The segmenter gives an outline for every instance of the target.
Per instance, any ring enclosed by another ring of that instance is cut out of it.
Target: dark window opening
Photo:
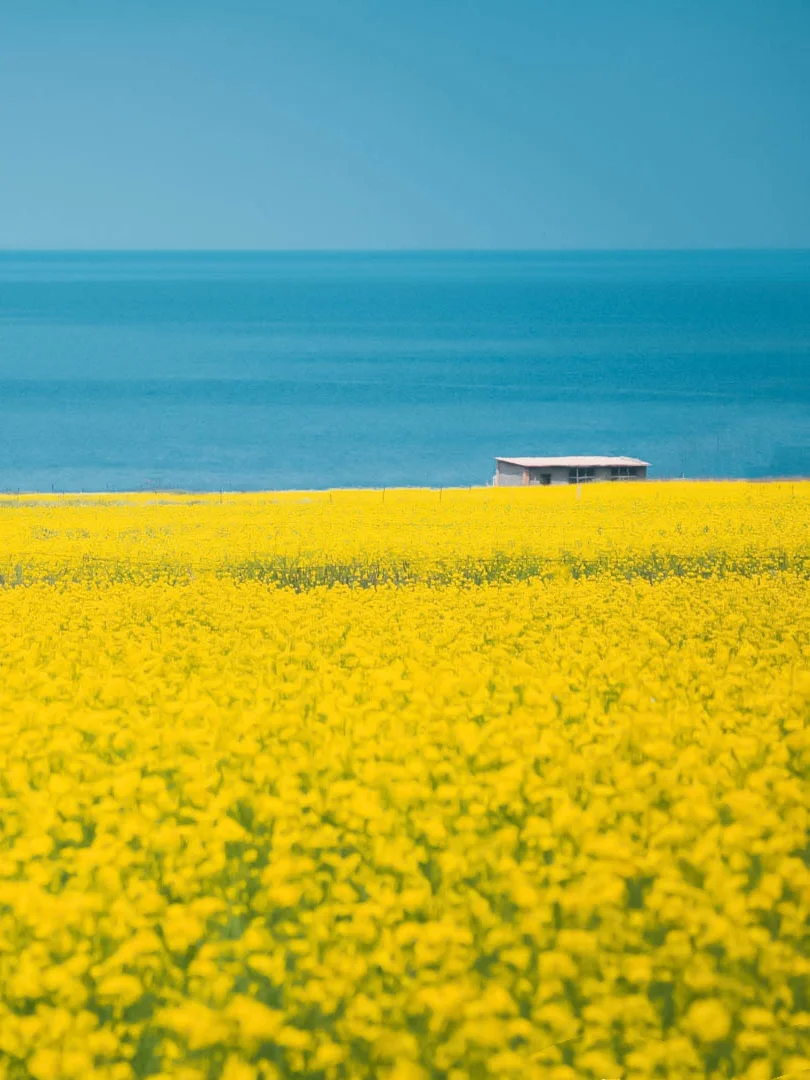
[[[594,481],[594,468],[589,467],[587,468],[573,468],[569,470],[569,483],[574,484]]]
[[[529,468],[529,485],[550,485],[551,481],[551,474],[540,469],[536,468]]]

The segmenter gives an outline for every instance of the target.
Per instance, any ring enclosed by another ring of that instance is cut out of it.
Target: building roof
[[[576,468],[630,466],[649,466],[650,463],[636,458],[621,456],[566,456],[562,457],[496,457],[496,461],[515,465],[525,468],[559,467]]]

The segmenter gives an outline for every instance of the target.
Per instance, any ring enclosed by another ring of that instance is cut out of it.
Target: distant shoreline
[[[796,476],[748,477],[657,477],[644,480],[583,482],[582,484],[528,485],[500,486],[489,484],[434,486],[423,485],[365,486],[353,486],[322,488],[292,488],[196,489],[174,488],[111,489],[103,491],[66,489],[57,491],[0,488],[0,501],[21,499],[88,498],[166,496],[216,499],[228,496],[325,496],[335,494],[380,494],[405,492],[446,493],[478,491],[523,492],[572,490],[578,487],[625,487],[677,484],[789,484],[810,482],[810,475]]]

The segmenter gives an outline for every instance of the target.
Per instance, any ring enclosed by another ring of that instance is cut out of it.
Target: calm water
[[[651,476],[761,476],[810,474],[810,253],[268,255],[264,254],[0,254],[0,490],[95,490],[144,488],[231,489],[477,484],[490,481],[495,454],[619,453],[651,460]]]

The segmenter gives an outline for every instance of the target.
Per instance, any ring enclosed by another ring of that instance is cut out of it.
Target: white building
[[[617,481],[646,479],[649,462],[629,457],[586,456],[564,457],[496,457],[496,471],[492,482],[497,486],[557,485],[601,481]]]

